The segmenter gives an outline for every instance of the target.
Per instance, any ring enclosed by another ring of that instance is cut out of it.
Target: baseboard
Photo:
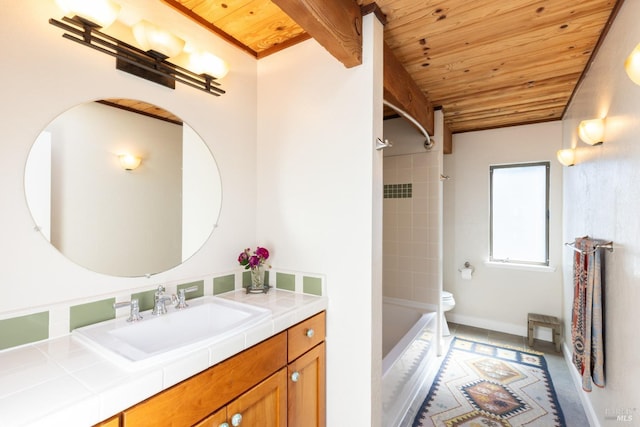
[[[526,337],[527,333],[526,319],[524,319],[524,325],[501,322],[485,318],[476,317],[457,314],[453,312],[446,312],[445,316],[449,322],[475,327]],[[552,331],[548,328],[536,328],[534,338],[545,341],[552,342]]]
[[[567,343],[563,343],[562,348],[564,359],[568,366],[572,380],[576,388],[576,391],[579,395],[585,411],[590,427],[601,427],[598,418],[590,400],[587,396],[587,394],[582,388],[582,380],[571,360],[571,356],[572,352]]]

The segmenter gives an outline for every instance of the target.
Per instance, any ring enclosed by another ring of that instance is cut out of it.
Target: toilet
[[[445,315],[445,312],[449,311],[455,307],[455,300],[451,292],[446,291],[442,291],[441,295],[442,317],[442,324],[443,336],[449,336],[450,334]]]

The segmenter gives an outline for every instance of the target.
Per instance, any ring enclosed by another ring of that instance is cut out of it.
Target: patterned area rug
[[[542,355],[456,338],[451,343],[449,351],[413,423],[413,427],[441,426],[452,427],[501,427],[514,426],[540,427],[565,426],[564,418],[555,393],[547,368],[545,359]]]

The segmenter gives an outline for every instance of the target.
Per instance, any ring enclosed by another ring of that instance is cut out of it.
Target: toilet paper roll
[[[461,270],[461,275],[462,279],[467,280],[471,280],[472,278],[473,269],[471,268],[464,268],[462,269]]]

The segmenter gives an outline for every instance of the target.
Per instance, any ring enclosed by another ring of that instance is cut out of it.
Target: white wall
[[[457,306],[446,315],[450,321],[526,336],[527,312],[533,312],[562,317],[562,276],[560,267],[562,260],[562,167],[555,159],[555,155],[561,144],[561,122],[548,123],[457,134],[453,138],[453,154],[444,156],[444,174],[451,177],[444,184],[444,289],[453,293]],[[557,271],[547,272],[501,268],[487,266],[489,246],[489,165],[551,160],[550,181],[550,264]],[[461,279],[458,269],[468,260],[476,270],[471,281]],[[543,337],[550,340],[550,334]]]
[[[640,399],[640,342],[637,330],[640,319],[638,304],[640,300],[640,194],[638,187],[640,180],[640,145],[637,137],[640,132],[640,87],[632,83],[625,73],[623,66],[626,57],[640,40],[640,28],[636,20],[640,13],[640,1],[625,1],[589,71],[575,95],[563,123],[563,147],[577,147],[577,161],[574,167],[564,169],[564,239],[571,242],[575,237],[585,235],[614,241],[615,252],[605,254],[606,271],[605,278],[605,389],[596,388],[590,393],[580,392],[589,404],[590,414],[602,426],[637,425],[640,419],[639,405]],[[605,143],[594,148],[578,141],[576,127],[581,120],[607,116]],[[572,283],[572,252],[566,249],[563,263],[565,303],[563,307],[565,330],[569,331],[573,287]],[[632,416],[632,422],[617,422],[615,416],[620,413]],[[565,350],[571,351],[570,344]]]
[[[364,18],[364,44],[363,65],[346,69],[313,41],[307,41],[259,61],[258,148],[258,189],[257,234],[259,243],[270,248],[280,268],[325,273],[329,300],[327,316],[327,426],[380,426],[380,393],[381,359],[380,325],[381,273],[382,153],[374,149],[375,138],[382,136],[382,26],[371,14]]]
[[[229,61],[232,72],[222,81],[227,94],[218,98],[178,83],[172,90],[116,70],[114,58],[62,38],[62,31],[47,22],[50,17],[61,18],[61,13],[52,1],[29,0],[21,2],[3,2],[3,25],[0,29],[4,57],[0,75],[5,84],[0,102],[0,134],[4,143],[0,146],[0,167],[3,172],[0,182],[0,233],[3,237],[0,242],[0,294],[0,318],[47,309],[56,302],[94,300],[102,296],[113,296],[134,290],[146,290],[158,285],[234,270],[237,266],[237,252],[253,243],[255,238],[256,182],[256,60],[191,22],[162,3],[150,0],[131,0],[125,4],[133,11],[173,30],[197,44],[209,48]],[[183,265],[150,278],[118,278],[93,273],[76,265],[61,255],[38,233],[33,231],[33,222],[26,203],[23,187],[24,166],[31,145],[43,128],[56,116],[77,104],[109,97],[122,97],[145,100],[170,110],[192,126],[208,144],[220,168],[223,188],[223,202],[219,225],[202,250]]]

